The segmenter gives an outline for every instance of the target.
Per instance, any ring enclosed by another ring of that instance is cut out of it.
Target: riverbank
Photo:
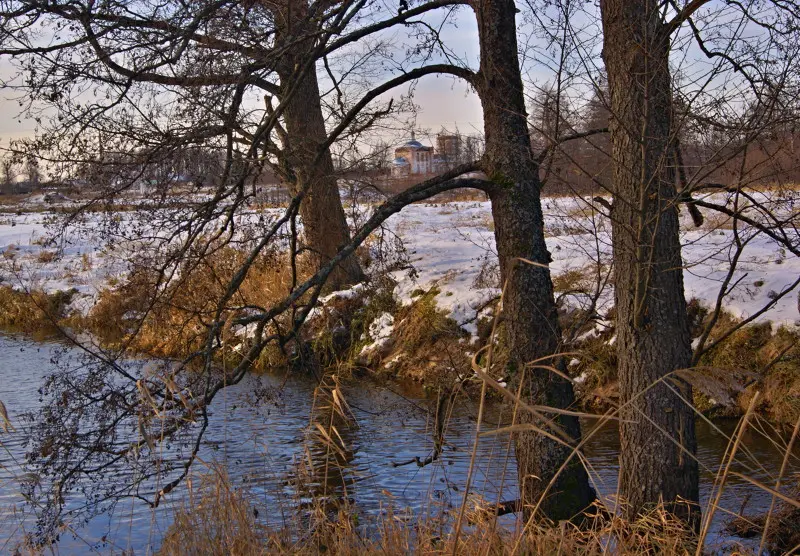
[[[393,220],[389,231],[401,242],[389,243],[383,236],[371,238],[359,253],[371,273],[368,284],[324,296],[313,310],[301,342],[284,350],[267,348],[253,366],[260,371],[294,364],[291,355],[314,353],[320,367],[335,363],[380,377],[417,381],[433,391],[474,379],[471,357],[488,344],[500,292],[493,250],[493,233],[488,203],[460,201],[411,205]],[[41,336],[57,332],[58,326],[77,334],[88,333],[105,347],[153,357],[179,357],[198,348],[205,338],[205,318],[244,256],[244,251],[226,247],[196,264],[178,268],[179,279],[163,282],[152,259],[171,245],[150,232],[152,214],[142,223],[136,211],[90,213],[63,229],[58,214],[38,205],[21,203],[21,210],[0,220],[0,302],[4,308],[0,327]],[[739,267],[729,275],[732,240],[729,222],[711,217],[697,230],[683,213],[684,272],[695,348],[706,351],[698,358],[696,406],[709,415],[737,416],[747,407],[754,391],[762,392],[757,411],[775,421],[793,424],[800,413],[800,365],[797,291],[785,290],[800,273],[800,261],[761,236],[750,238],[739,257]],[[612,270],[608,220],[581,198],[547,198],[544,205],[554,284],[560,309],[567,367],[584,411],[605,411],[617,399]],[[229,319],[242,314],[236,307],[268,307],[286,295],[293,280],[284,254],[271,250],[258,258],[224,316]],[[225,327],[225,357],[236,363],[253,330]],[[256,233],[259,219],[277,216],[279,208],[260,208],[244,213],[238,226],[243,237]],[[502,321],[493,340],[493,378],[506,382]],[[799,193],[788,191],[773,203],[776,211],[792,211]],[[719,316],[711,315],[721,286],[728,289]],[[758,317],[740,330],[727,334],[754,315]],[[724,203],[724,195],[712,200]]]

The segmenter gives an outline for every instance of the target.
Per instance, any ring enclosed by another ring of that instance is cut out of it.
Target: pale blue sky
[[[482,114],[479,100],[464,82],[449,76],[428,76],[417,83],[415,89],[415,102],[420,108],[416,121],[416,128],[430,131],[433,136],[442,126],[451,130],[458,128],[462,133],[473,134],[482,132]],[[7,148],[11,140],[32,136],[37,128],[34,120],[20,115],[20,107],[17,99],[19,92],[7,88],[0,90],[0,148]],[[477,31],[472,10],[462,10],[457,14],[458,26],[446,26],[443,30],[443,38],[450,49],[460,58],[472,62],[477,59]],[[6,58],[0,58],[0,79],[8,79],[13,73],[12,62]],[[397,96],[406,91],[407,86],[392,92],[389,96]]]

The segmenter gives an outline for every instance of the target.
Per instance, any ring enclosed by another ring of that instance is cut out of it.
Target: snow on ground
[[[74,289],[81,294],[76,301],[85,313],[91,306],[91,299],[110,284],[108,280],[121,277],[126,267],[124,262],[104,248],[104,243],[99,236],[77,232],[57,241],[51,241],[50,226],[53,220],[52,215],[44,212],[36,212],[0,217],[0,284],[7,284],[18,289],[39,289],[49,293]]]
[[[494,248],[494,237],[489,202],[463,202],[413,204],[389,221],[389,227],[402,238],[414,270],[395,270],[396,295],[402,303],[410,303],[415,292],[438,288],[437,305],[474,334],[476,310],[498,295]],[[113,244],[107,241],[108,235],[101,232],[100,215],[88,214],[82,224],[61,237],[58,244],[48,244],[50,212],[0,214],[0,282],[19,288],[38,288],[50,292],[75,288],[79,293],[72,306],[86,313],[98,292],[121,280],[127,269],[126,260],[131,250],[141,248],[141,239],[133,247],[118,240],[135,227],[135,212],[120,213]],[[589,201],[567,197],[542,199],[548,247],[554,259],[550,266],[555,277],[574,270],[585,274],[580,285],[591,293],[600,286],[596,311],[602,314],[613,305],[613,289],[605,283],[611,259],[610,225],[607,219],[592,208]],[[754,314],[800,277],[800,259],[785,251],[763,234],[748,240],[730,284],[734,286],[723,303],[725,309],[742,319]],[[682,211],[686,298],[696,297],[708,305],[713,305],[729,269],[734,252],[731,226],[707,214],[707,224],[698,230],[692,227],[686,211]],[[795,326],[800,320],[796,290],[783,298],[759,319]],[[797,217],[800,206],[800,192],[783,193],[777,211]],[[718,194],[708,197],[714,202],[731,205],[731,197]],[[252,224],[259,216],[252,212],[241,217]],[[750,232],[743,230],[742,238],[747,240]],[[769,198],[767,193],[758,193],[759,198]]]
[[[393,277],[399,281],[396,293],[403,302],[410,303],[412,291],[438,287],[437,304],[474,334],[475,310],[500,292],[497,288],[477,287],[484,262],[494,260],[494,241],[488,202],[455,202],[444,204],[414,205],[403,210],[394,226],[404,241],[418,275],[412,276],[399,270]],[[593,210],[588,202],[574,198],[544,198],[543,205],[548,246],[553,258],[551,269],[554,277],[569,271],[584,270],[590,280],[598,265],[608,265],[611,261],[610,222]],[[780,248],[774,241],[759,233],[747,242],[729,285],[735,285],[723,301],[723,307],[737,317],[747,318],[759,311],[786,288],[792,286],[800,275],[800,259]],[[682,236],[686,298],[696,297],[706,305],[713,306],[730,268],[733,255],[734,232],[711,218],[701,229],[694,229],[684,209],[681,214],[684,229]],[[757,321],[769,320],[777,325],[800,325],[797,289],[782,298]],[[613,306],[613,288],[605,283],[602,275],[599,279],[601,286],[597,308],[601,314]],[[800,194],[795,194],[779,207],[797,216],[800,207]],[[726,196],[716,195],[710,200],[725,205]]]

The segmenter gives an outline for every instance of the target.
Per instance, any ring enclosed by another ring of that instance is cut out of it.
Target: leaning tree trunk
[[[282,115],[285,123],[286,132],[285,157],[292,177],[290,183],[294,195],[307,188],[300,207],[306,249],[310,252],[313,270],[317,270],[335,256],[341,247],[349,242],[350,236],[329,148],[320,149],[327,137],[317,76],[314,65],[298,75],[298,70],[304,67],[314,45],[313,21],[307,17],[308,7],[305,1],[290,0],[274,11],[280,42],[290,45],[277,67],[283,93],[293,92],[286,100]],[[363,280],[363,274],[356,257],[352,255],[341,262],[328,279],[328,288],[335,289]]]
[[[486,147],[483,169],[494,185],[489,191],[502,279],[505,286],[503,314],[516,381],[524,377],[523,394],[525,402],[564,409],[574,405],[574,394],[570,383],[553,372],[541,369],[523,369],[526,363],[558,353],[561,337],[549,268],[551,257],[546,247],[540,198],[541,186],[531,148],[517,50],[514,0],[474,0],[473,6],[477,16],[480,41],[481,61],[475,84],[483,106]],[[533,431],[515,435],[515,442],[521,500],[527,517],[537,505],[542,515],[554,520],[569,519],[586,509],[593,499],[586,472],[578,458],[574,456],[542,499],[543,492],[571,452],[570,448]],[[576,444],[581,434],[578,418],[550,415],[563,433]],[[520,422],[541,425],[532,415],[522,412]],[[563,365],[557,357],[543,363]],[[538,264],[531,265],[520,259],[526,259]]]
[[[603,55],[608,76],[612,110],[611,129],[614,203],[612,215],[618,366],[622,410],[620,492],[627,502],[631,518],[662,500],[676,513],[686,517],[698,515],[689,506],[677,503],[678,499],[698,502],[698,466],[693,457],[696,451],[694,412],[662,382],[642,395],[645,390],[675,370],[689,367],[691,359],[690,337],[684,295],[674,170],[669,162],[672,151],[672,99],[669,63],[669,37],[656,0],[601,0],[604,41]],[[693,400],[690,386],[681,382],[678,388],[687,401]]]

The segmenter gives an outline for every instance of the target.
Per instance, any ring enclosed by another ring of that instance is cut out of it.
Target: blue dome
[[[403,146],[407,147],[422,148],[423,146],[421,143],[413,139],[404,144]]]

